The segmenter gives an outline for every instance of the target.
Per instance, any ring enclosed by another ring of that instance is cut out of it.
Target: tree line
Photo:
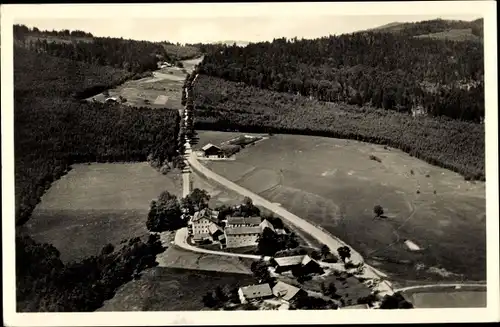
[[[390,146],[404,151],[411,155],[435,165],[460,173],[467,179],[485,179],[484,162],[485,141],[484,136],[484,125],[441,117],[437,118],[427,117],[413,117],[403,113],[368,107],[319,101],[300,96],[266,90],[240,83],[231,82],[218,78],[201,75],[197,78],[193,91],[195,102],[195,124],[197,129],[266,133],[284,133],[321,136],[351,139]]]
[[[184,49],[174,45],[155,42],[131,40],[122,38],[100,37],[92,37],[88,40],[82,40],[74,37],[70,42],[56,42],[52,40],[47,40],[46,36],[70,37],[82,36],[80,31],[76,31],[77,35],[67,30],[53,33],[45,31],[37,31],[30,29],[23,25],[14,25],[14,35],[15,39],[32,51],[40,52],[76,61],[81,61],[95,65],[108,66],[128,71],[135,74],[149,71],[156,70],[158,61],[166,61],[177,62],[178,60],[189,59],[198,55],[197,49],[192,47]]]
[[[92,65],[35,53],[25,49],[16,47],[14,54],[14,136],[15,158],[16,223],[21,224],[28,220],[32,211],[49,185],[68,171],[72,163],[87,162],[145,161],[149,156],[160,161],[171,161],[178,155],[177,142],[180,118],[176,110],[164,109],[136,108],[118,104],[114,105],[95,103],[74,99],[80,94],[90,89],[94,90],[109,87],[126,79],[129,73],[111,68]]]
[[[17,311],[24,312],[89,312],[94,311],[103,305],[104,301],[112,298],[119,287],[139,275],[142,270],[157,265],[155,258],[157,254],[164,250],[159,239],[159,235],[150,235],[147,240],[142,240],[138,237],[130,239],[120,248],[115,250],[113,245],[109,244],[104,247],[99,255],[89,257],[77,262],[72,262],[65,264],[61,261],[59,252],[54,246],[44,243],[38,243],[28,236],[16,236],[16,291]]]
[[[245,47],[229,46],[205,46],[203,50],[208,51],[198,69],[201,73],[274,91],[303,95],[322,101],[335,102],[344,102],[361,106],[368,105],[384,109],[410,113],[420,109],[432,116],[446,116],[451,118],[476,122],[481,122],[484,117],[484,59],[483,46],[481,42],[440,40],[410,37],[404,34],[384,33],[367,31],[364,32],[325,37],[312,40],[279,38],[269,42],[252,43]]]

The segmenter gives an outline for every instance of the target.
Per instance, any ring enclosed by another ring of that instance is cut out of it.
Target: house
[[[226,227],[255,227],[260,225],[262,221],[260,217],[228,217],[226,223]]]
[[[223,229],[219,226],[216,224],[212,222],[208,227],[209,233],[212,238],[214,241],[218,241],[219,240],[219,236],[224,235]]]
[[[202,147],[202,149],[203,155],[208,158],[221,158],[223,157],[223,153],[222,149],[210,143],[209,143]]]
[[[301,264],[304,259],[304,255],[299,255],[295,256],[290,256],[284,257],[274,258],[271,260],[271,264],[275,267],[275,271],[276,273],[280,273],[291,270],[295,267],[301,266]]]
[[[281,235],[285,235],[287,234],[285,230],[283,229],[275,229],[276,234]]]
[[[257,285],[251,285],[239,288],[238,293],[240,300],[242,304],[248,303],[250,301],[261,300],[273,297],[273,293],[271,289],[269,284],[259,284]]]
[[[210,230],[212,224],[216,224],[217,222],[211,215],[209,209],[206,208],[196,212],[191,219],[190,222],[192,234],[195,241],[206,239],[208,239],[211,237]]]
[[[323,274],[324,272],[323,268],[320,266],[318,262],[307,255],[305,255],[301,263],[301,267],[302,271],[305,275],[314,274]]]
[[[273,295],[277,298],[281,300],[285,301],[289,303],[295,301],[301,297],[303,297],[307,296],[307,292],[299,288],[289,284],[279,281],[278,281],[274,287],[272,289]]]
[[[226,242],[226,248],[234,248],[252,246],[256,246],[257,244],[258,238],[261,232],[261,228],[257,226],[227,227],[227,225],[224,231]]]
[[[261,228],[261,232],[263,232],[265,228],[269,228],[270,229],[274,232],[276,233],[274,226],[267,220],[266,219],[262,221],[259,226]]]

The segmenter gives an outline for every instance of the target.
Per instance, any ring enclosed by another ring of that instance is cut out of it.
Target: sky
[[[274,38],[286,37],[311,38],[347,33],[376,27],[393,22],[413,22],[438,18],[470,21],[481,17],[480,15],[466,14],[459,14],[439,15],[435,14],[423,15],[350,15],[344,15],[325,13],[320,10],[302,15],[295,13],[291,15],[276,11],[271,14],[260,14],[249,10],[247,15],[241,10],[236,14],[230,15],[227,11],[218,11],[216,6],[214,10],[199,14],[195,17],[176,15],[171,12],[163,18],[160,10],[156,10],[154,17],[141,17],[137,14],[130,17],[118,13],[108,18],[98,10],[94,9],[95,15],[83,15],[90,18],[79,17],[65,18],[63,14],[52,17],[47,14],[33,15],[29,17],[17,17],[13,23],[21,23],[31,27],[35,26],[43,30],[79,29],[91,33],[96,36],[123,37],[129,39],[157,41],[167,41],[183,43],[214,42],[230,40],[255,42],[260,41],[270,41]]]

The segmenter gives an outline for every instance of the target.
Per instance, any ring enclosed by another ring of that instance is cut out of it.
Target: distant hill
[[[395,22],[387,24],[371,29],[362,32],[374,32],[398,34],[414,37],[424,38],[445,39],[457,41],[476,41],[481,42],[483,37],[483,18],[472,21],[449,20],[437,19],[411,23],[407,23]]]
[[[236,43],[237,46],[244,47],[251,43],[251,42],[246,41],[228,40],[224,40],[226,41],[220,41],[215,43],[218,44],[224,44],[230,46],[231,46]]]

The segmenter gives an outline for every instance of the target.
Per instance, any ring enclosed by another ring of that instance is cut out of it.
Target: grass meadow
[[[147,235],[146,222],[150,202],[154,199],[163,191],[167,190],[177,196],[181,195],[181,175],[174,172],[164,175],[153,169],[147,162],[141,163],[98,163],[74,165],[72,170],[52,185],[34,211],[32,217],[19,231],[29,233],[36,241],[51,243],[61,252],[62,261],[78,260],[88,256],[98,254],[104,245],[110,243],[116,246],[124,239],[135,237],[143,237]]]
[[[205,163],[210,169],[282,206],[294,213],[321,226],[346,242],[362,254],[368,262],[389,274],[392,280],[404,284],[404,280],[485,280],[486,268],[485,185],[481,182],[468,182],[456,173],[430,165],[398,150],[382,146],[349,140],[295,135],[275,135],[238,153],[235,161],[213,161]],[[208,142],[216,144],[234,137],[238,134],[199,130],[199,141],[196,147],[201,147]],[[374,219],[373,207],[378,204],[384,208],[386,218]],[[416,243],[421,250],[411,251],[405,245],[406,240]],[[380,160],[370,160],[370,156],[374,156]]]

